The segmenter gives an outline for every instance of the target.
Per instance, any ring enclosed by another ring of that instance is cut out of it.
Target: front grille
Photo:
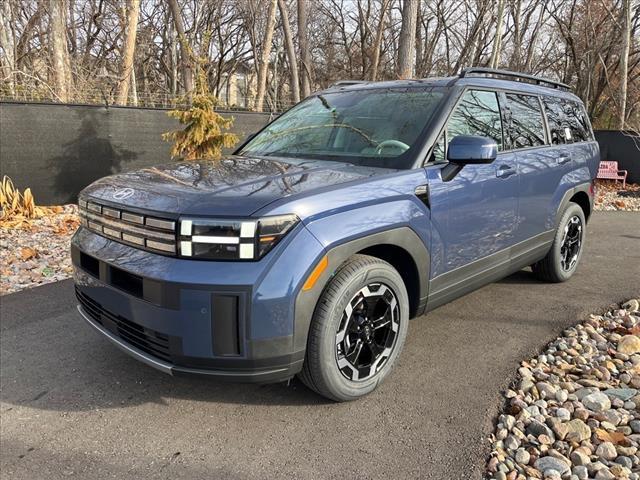
[[[176,221],[142,215],[80,199],[78,203],[82,225],[92,231],[101,235],[135,247],[159,253],[176,255]]]
[[[169,337],[153,330],[146,328],[119,315],[116,315],[104,309],[101,305],[84,294],[80,290],[76,288],[76,295],[85,312],[94,320],[108,330],[116,335],[129,344],[146,353],[166,361],[172,362],[169,345]]]

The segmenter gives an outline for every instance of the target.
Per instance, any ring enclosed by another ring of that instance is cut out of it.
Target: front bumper
[[[297,232],[293,232],[260,262],[217,262],[188,260],[157,255],[118,243],[81,228],[73,238],[71,250],[80,315],[95,329],[123,351],[150,366],[169,374],[200,374],[227,380],[250,382],[274,382],[289,379],[302,369],[307,331],[299,325],[308,325],[309,309],[296,308],[305,303],[301,286],[310,270],[324,253],[323,246],[301,225]]]
[[[118,335],[113,333],[83,309],[82,305],[78,305],[77,310],[86,322],[118,348],[129,355],[147,365],[169,375],[190,374],[210,376],[234,381],[267,383],[280,381],[291,377],[301,370],[301,361],[277,368],[245,371],[237,370],[226,370],[200,369],[178,366],[161,359],[136,347],[124,340]]]

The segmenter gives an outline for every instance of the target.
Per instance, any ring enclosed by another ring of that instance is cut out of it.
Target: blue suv
[[[286,380],[296,375],[317,393],[337,401],[353,400],[372,391],[389,374],[401,351],[412,319],[472,290],[529,266],[542,281],[563,282],[574,274],[584,249],[586,222],[591,214],[599,152],[582,102],[562,84],[529,75],[471,67],[456,77],[375,83],[341,82],[308,98],[250,137],[234,154],[221,160],[177,163],[106,177],[87,187],[79,196],[82,226],[74,236],[71,251],[80,313],[91,326],[128,354],[168,374],[196,374],[239,381],[270,382]]]

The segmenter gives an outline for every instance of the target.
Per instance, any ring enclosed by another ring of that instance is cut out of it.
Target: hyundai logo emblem
[[[117,200],[123,200],[129,198],[134,195],[135,191],[131,188],[122,188],[113,193],[112,197]]]

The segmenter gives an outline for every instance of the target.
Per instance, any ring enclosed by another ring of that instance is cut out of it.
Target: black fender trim
[[[555,228],[558,225],[562,215],[571,199],[576,193],[581,192],[586,193],[589,199],[590,205],[590,213],[593,213],[594,201],[594,196],[590,194],[591,182],[584,182],[568,189],[563,196],[560,202],[558,209],[556,213],[555,222]]]
[[[419,279],[419,297],[418,308],[415,316],[419,316],[424,313],[427,301],[429,284],[430,255],[424,243],[416,233],[410,227],[400,227],[372,234],[343,243],[327,250],[328,266],[318,279],[313,288],[307,291],[300,290],[295,301],[294,351],[298,351],[306,348],[308,332],[317,303],[326,286],[337,270],[349,257],[369,247],[388,244],[404,249],[412,258],[416,265]]]

